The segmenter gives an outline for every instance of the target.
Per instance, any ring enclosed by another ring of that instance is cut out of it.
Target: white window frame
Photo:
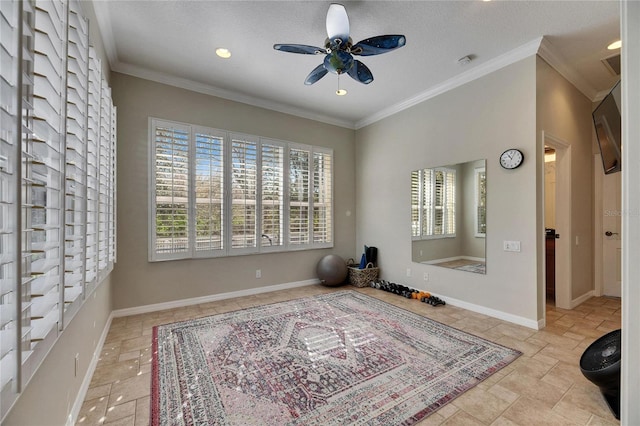
[[[149,164],[148,168],[149,196],[148,260],[151,262],[186,259],[223,257],[274,252],[282,252],[333,247],[334,233],[334,195],[333,149],[283,141],[251,135],[210,128],[162,119],[149,117]],[[189,169],[188,173],[190,182],[188,208],[189,216],[188,248],[182,253],[158,253],[156,249],[156,230],[155,131],[158,126],[173,126],[184,130],[189,129]],[[223,138],[224,167],[223,172],[223,214],[222,227],[223,243],[221,249],[203,252],[198,252],[195,247],[196,236],[195,229],[195,161],[194,149],[196,132],[212,135]],[[234,139],[250,141],[256,144],[256,175],[255,226],[256,231],[255,244],[248,247],[232,247],[232,198],[230,186],[232,179],[232,143]],[[282,171],[282,197],[281,241],[280,245],[263,245],[262,202],[262,185],[263,181],[262,164],[262,147],[267,144],[283,148]],[[304,244],[293,244],[289,242],[290,207],[289,196],[289,174],[290,170],[289,155],[291,149],[307,150],[310,154],[309,189],[309,242]],[[314,155],[319,153],[329,155],[331,160],[330,171],[330,201],[328,241],[314,243],[313,214]]]

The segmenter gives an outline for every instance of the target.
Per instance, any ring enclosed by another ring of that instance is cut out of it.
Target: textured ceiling
[[[337,75],[329,74],[313,86],[304,86],[304,78],[324,58],[319,55],[299,55],[275,51],[274,43],[295,43],[322,46],[326,37],[325,19],[330,2],[322,1],[106,1],[94,0],[94,7],[113,70],[193,89],[244,102],[350,127],[358,127],[400,109],[414,100],[424,98],[537,51],[543,36],[543,56],[593,101],[618,81],[600,60],[615,53],[605,49],[609,43],[619,38],[619,2],[610,1],[343,1],[350,19],[351,35],[354,42],[379,34],[405,34],[407,46],[387,54],[360,58],[371,70],[376,80],[365,86],[344,75],[340,79],[340,86],[348,90],[348,96],[336,97]],[[216,57],[214,51],[218,46],[231,49],[232,57],[226,61]],[[464,67],[458,64],[458,59],[469,54],[474,59]]]

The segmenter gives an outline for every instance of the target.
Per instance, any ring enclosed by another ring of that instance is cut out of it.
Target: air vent
[[[616,55],[602,59],[602,62],[605,66],[614,76],[618,76],[620,75],[621,67],[621,58],[620,53]]]

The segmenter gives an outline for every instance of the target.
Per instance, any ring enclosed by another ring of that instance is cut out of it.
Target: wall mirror
[[[468,162],[420,169],[411,172],[411,215],[412,261],[464,271],[486,274],[486,197],[487,191],[486,160],[481,159]]]

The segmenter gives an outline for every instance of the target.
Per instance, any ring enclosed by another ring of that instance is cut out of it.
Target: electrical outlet
[[[407,277],[411,277],[411,268],[407,268],[406,271],[406,275]]]
[[[256,279],[260,279],[261,277],[261,269],[256,269],[256,275],[255,273]]]
[[[429,281],[429,275],[426,271],[424,274],[423,272],[423,280],[425,281]]]

